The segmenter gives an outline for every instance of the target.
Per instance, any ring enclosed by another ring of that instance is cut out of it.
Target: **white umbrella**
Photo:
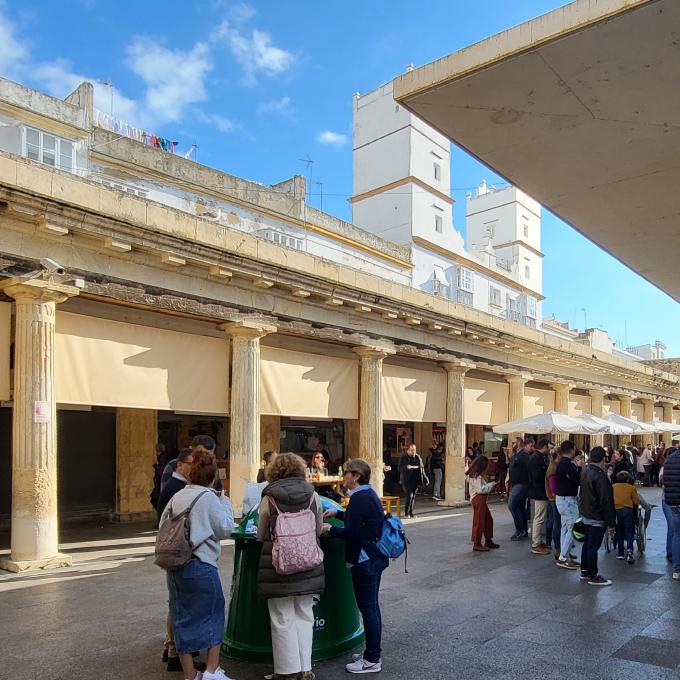
[[[653,422],[648,422],[643,424],[653,428],[655,432],[660,433],[680,433],[680,425],[678,424],[670,423],[662,421],[655,421]]]
[[[655,432],[654,428],[642,422],[636,421],[630,418],[625,417],[618,414],[610,414],[605,420],[614,423],[634,428],[632,434],[646,434]]]
[[[631,435],[635,433],[635,429],[631,426],[620,423],[617,423],[607,419],[589,414],[582,414],[573,418],[577,420],[595,426],[602,426],[606,428],[605,433],[612,435]]]
[[[547,434],[556,431],[577,434],[597,434],[606,432],[608,426],[591,424],[579,421],[573,417],[560,413],[551,411],[500,425],[494,427],[493,431],[500,434],[523,433]]]

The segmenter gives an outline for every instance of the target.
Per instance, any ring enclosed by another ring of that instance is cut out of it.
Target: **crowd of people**
[[[650,520],[652,507],[638,491],[637,485],[660,484],[663,489],[663,511],[667,521],[666,557],[673,565],[673,580],[680,580],[680,442],[675,439],[669,449],[662,445],[653,453],[651,445],[637,452],[626,446],[613,451],[596,445],[586,455],[567,439],[557,447],[550,439],[518,439],[513,442],[513,451],[508,468],[508,504],[515,530],[510,539],[517,542],[531,537],[531,553],[537,555],[554,555],[556,566],[569,571],[580,570],[581,580],[595,586],[608,586],[612,581],[599,574],[598,553],[608,530],[612,536],[618,559],[634,564],[634,541],[639,507],[643,509],[645,529]],[[497,488],[498,482],[485,479],[489,459],[479,454],[471,461],[467,470],[469,492],[473,510],[472,543],[474,552],[486,552],[499,546],[493,540],[493,520],[487,501],[487,496]],[[580,557],[575,553],[578,541],[582,542]]]

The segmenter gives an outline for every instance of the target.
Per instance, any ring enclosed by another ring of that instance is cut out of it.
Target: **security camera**
[[[45,270],[51,274],[64,275],[66,271],[64,267],[54,260],[45,256],[44,258],[41,258],[40,263]]]

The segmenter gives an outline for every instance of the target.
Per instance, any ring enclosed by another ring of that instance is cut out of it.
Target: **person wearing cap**
[[[581,476],[581,486],[579,506],[583,523],[586,529],[581,558],[581,579],[594,586],[606,586],[611,585],[611,581],[601,576],[598,571],[598,551],[602,544],[606,531],[614,532],[616,525],[616,513],[612,486],[607,477],[605,470],[605,452],[602,446],[596,446],[591,450],[589,461]]]
[[[551,551],[546,542],[548,505],[548,500],[546,492],[546,475],[549,463],[551,443],[549,439],[540,439],[537,447],[530,455],[528,464],[529,478],[528,496],[532,503],[533,522],[532,527],[532,554],[543,555],[549,555]]]

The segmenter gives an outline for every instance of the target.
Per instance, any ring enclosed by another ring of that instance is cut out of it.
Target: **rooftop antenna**
[[[196,161],[197,153],[198,146],[194,143],[189,148],[183,155],[183,158],[188,159],[190,159]]]
[[[584,331],[587,330],[588,326],[587,319],[587,313],[586,308],[581,308],[581,310],[579,311],[583,312],[584,320]]]
[[[298,160],[306,165],[308,177],[307,175],[307,185],[311,191],[312,184],[313,170],[313,166],[314,160],[309,157],[309,154],[306,154],[304,158],[298,159]]]
[[[102,82],[103,85],[109,88],[110,98],[110,116],[113,117],[113,108],[114,90],[112,82],[109,80],[107,80]]]
[[[320,210],[323,211],[323,181],[318,181],[315,183],[319,186],[320,192]]]

